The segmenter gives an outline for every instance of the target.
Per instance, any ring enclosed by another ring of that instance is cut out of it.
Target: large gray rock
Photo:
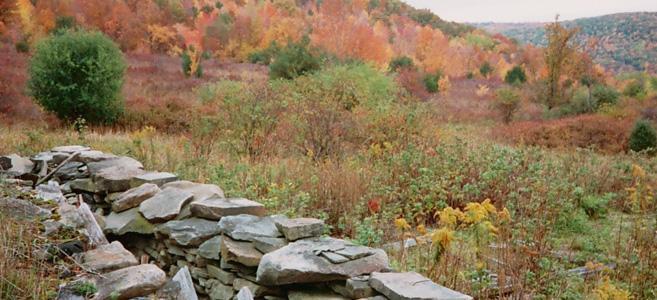
[[[315,287],[311,288],[307,288],[300,290],[292,290],[288,292],[288,299],[291,300],[340,300],[357,299],[355,298],[347,298],[335,293],[328,289],[320,287]]]
[[[248,286],[245,286],[240,289],[235,297],[235,300],[254,300],[254,297]]]
[[[257,267],[259,264],[262,257],[262,253],[257,250],[251,242],[244,242],[236,241],[228,237],[224,236],[222,241],[221,254],[222,258],[229,262],[236,262],[249,267]]]
[[[284,238],[261,237],[255,237],[252,242],[253,242],[256,249],[265,254],[280,249],[288,244],[287,240]]]
[[[195,216],[212,220],[218,220],[225,216],[230,216],[235,215],[246,214],[258,216],[264,216],[266,212],[264,205],[257,202],[242,198],[225,198],[218,196],[214,196],[197,201],[195,201],[190,205],[191,213]]]
[[[234,291],[232,286],[216,282],[216,283],[213,284],[209,294],[210,299],[213,300],[229,300],[233,299]]]
[[[102,273],[113,271],[119,269],[137,265],[138,261],[132,253],[125,249],[121,243],[117,241],[115,241],[109,244],[99,246],[95,249],[83,253],[82,258],[82,262],[84,266],[92,270]]]
[[[369,281],[370,285],[376,290],[391,300],[470,300],[473,298],[439,285],[433,282],[429,279],[415,272],[399,273],[378,273],[376,272],[371,274]]]
[[[162,189],[166,188],[171,187],[183,190],[192,193],[194,197],[193,201],[197,201],[213,196],[218,196],[222,198],[224,197],[224,193],[222,189],[215,185],[208,184],[204,184],[196,183],[188,181],[173,181],[165,184],[161,186]]]
[[[68,182],[70,189],[74,192],[100,193],[101,191],[96,185],[91,178],[82,178],[80,179],[76,179]]]
[[[130,180],[134,177],[143,174],[144,170],[137,168],[129,167],[121,165],[114,166],[102,169],[97,172],[93,173],[92,178],[94,183],[98,189],[107,193],[120,192],[130,189]],[[111,161],[119,161],[117,160],[108,160]]]
[[[90,150],[86,150],[88,151],[83,151],[73,160],[75,161],[87,164],[90,163],[95,162],[99,162],[119,158],[115,155],[101,152],[102,151]]]
[[[81,178],[86,177],[89,175],[83,163],[74,161],[70,161],[65,163],[61,168],[54,173],[53,177],[58,179],[62,182],[77,178]]]
[[[60,152],[70,154],[77,152],[86,151],[92,150],[88,147],[79,145],[67,145],[63,146],[58,146],[51,149],[52,152]]]
[[[269,287],[258,284],[246,279],[240,278],[236,278],[233,283],[234,290],[238,291],[246,287],[250,290],[255,298],[261,298],[265,296],[282,296],[285,294],[281,290],[273,287]]]
[[[206,266],[208,275],[213,278],[218,280],[220,282],[227,285],[232,285],[232,284],[236,277],[234,273],[226,271],[216,266],[212,265],[208,265]]]
[[[16,218],[25,219],[35,219],[39,218],[43,219],[48,218],[52,215],[50,211],[33,204],[28,201],[20,199],[12,198],[6,198],[0,197],[0,212]]]
[[[202,257],[208,259],[215,260],[219,260],[220,258],[221,245],[222,241],[222,236],[216,236],[204,242],[199,246],[198,250],[198,254]]]
[[[369,284],[369,276],[359,276],[353,278],[347,279],[346,282],[335,282],[330,285],[331,289],[336,292],[350,299],[358,299],[372,297],[378,294]]]
[[[56,181],[50,181],[46,184],[42,184],[36,187],[37,197],[42,200],[46,201],[50,201],[59,202],[65,200],[65,199],[59,185]]]
[[[99,278],[97,283],[98,293],[95,299],[107,299],[111,297],[117,296],[117,299],[128,299],[136,297],[146,296],[158,290],[166,281],[166,273],[156,266],[151,264],[143,264],[117,270],[106,274]]]
[[[105,223],[104,232],[119,235],[123,235],[127,233],[152,234],[155,229],[154,225],[148,222],[139,212],[139,208],[136,207],[119,213],[111,212],[105,219]]]
[[[281,232],[282,232],[288,241],[293,241],[304,238],[320,236],[323,232],[324,228],[324,223],[322,220],[311,218],[297,218],[295,219],[281,219],[276,221],[276,225]]]
[[[113,168],[134,169],[143,169],[143,165],[138,161],[132,158],[128,157],[113,157],[115,158],[93,162],[87,163],[88,171],[92,176],[96,175],[100,172],[105,169]]]
[[[147,183],[140,186],[131,189],[121,194],[116,200],[112,202],[112,210],[116,212],[120,212],[132,208],[139,206],[145,200],[152,197],[156,194],[161,191],[157,185],[149,183]]]
[[[217,223],[212,221],[196,218],[189,218],[191,219],[169,221],[169,222],[159,225],[156,230],[157,232],[168,236],[176,241],[176,243],[182,246],[197,246],[208,239],[217,235],[220,233]]]
[[[152,197],[142,202],[139,207],[140,211],[144,216],[144,217],[150,221],[159,222],[170,220],[176,217],[181,211],[185,204],[192,200],[193,194],[187,191],[171,187],[166,187]]]
[[[334,280],[344,280],[348,278],[380,271],[388,268],[388,258],[384,250],[360,246],[338,239],[323,237],[322,238],[306,239],[297,241],[263,256],[257,269],[257,282],[266,285],[272,286],[297,283],[303,283],[322,282]],[[343,256],[349,260],[339,264],[333,263],[321,254],[327,252]],[[348,257],[338,253],[346,253]]]
[[[0,156],[0,171],[4,171],[8,175],[11,177],[19,177],[29,173],[33,170],[35,164],[28,158],[24,158],[16,154],[12,154],[5,156]]]
[[[136,187],[146,183],[154,184],[158,186],[161,186],[167,183],[177,181],[178,177],[172,173],[164,172],[148,172],[143,174],[136,176],[132,179],[130,184],[132,187]]]
[[[177,283],[180,288],[178,293],[174,299],[194,300],[198,300],[198,297],[194,288],[194,284],[190,273],[188,267],[183,267],[176,273],[172,279],[172,281]]]
[[[245,214],[240,215],[222,217],[218,224],[223,234],[227,235],[236,240],[247,241],[252,241],[258,237],[270,237],[274,238],[282,236],[281,232],[277,228],[275,222],[278,220],[286,219],[286,216],[278,215],[263,217]]]

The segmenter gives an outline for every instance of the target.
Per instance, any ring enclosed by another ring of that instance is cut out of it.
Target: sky
[[[567,20],[584,17],[590,17],[622,12],[651,11],[657,11],[657,0],[403,0],[416,8],[428,8],[445,20],[460,22],[544,22],[553,20],[556,14],[560,14],[560,20]]]

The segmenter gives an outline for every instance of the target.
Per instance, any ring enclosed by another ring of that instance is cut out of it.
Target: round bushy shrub
[[[600,84],[592,88],[591,95],[593,99],[595,99],[598,108],[604,105],[615,105],[618,101],[620,94],[612,87]]]
[[[392,72],[396,72],[403,69],[414,69],[415,67],[413,60],[410,57],[406,56],[402,56],[394,58],[390,61],[389,66],[389,71]]]
[[[305,38],[297,43],[290,43],[285,47],[279,51],[270,66],[270,78],[275,79],[293,79],[299,76],[312,73],[320,69],[321,65],[320,59],[312,53],[308,47],[309,43],[309,39]]]
[[[73,31],[67,31],[61,34],[51,36],[38,43],[29,67],[30,78],[28,84],[29,91],[36,101],[46,110],[54,113],[61,119],[69,122],[82,118],[91,123],[110,123],[115,121],[122,111],[124,105],[120,95],[124,73],[126,67],[123,56],[117,45],[101,33],[97,32]]]
[[[521,84],[526,82],[527,81],[527,77],[525,72],[522,67],[518,66],[516,66],[510,70],[506,73],[505,80],[506,83],[511,84]]]
[[[644,120],[639,120],[635,125],[630,136],[629,141],[629,146],[632,151],[638,152],[648,150],[653,153],[655,148],[657,148],[657,133],[648,121]]]

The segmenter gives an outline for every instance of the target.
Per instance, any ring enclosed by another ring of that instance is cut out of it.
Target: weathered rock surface
[[[246,287],[250,290],[255,298],[260,298],[266,296],[282,296],[283,294],[281,290],[276,288],[263,286],[246,279],[238,278],[233,282],[233,288],[237,291],[242,289]]]
[[[326,237],[300,240],[274,251],[264,255],[260,262],[257,273],[257,282],[272,286],[296,283],[307,283],[346,279],[348,278],[380,271],[388,268],[388,258],[383,250],[360,246],[338,239]],[[349,253],[352,258],[347,262],[335,264],[320,255],[324,252],[341,253]]]
[[[144,217],[150,221],[157,222],[161,222],[173,219],[180,213],[185,204],[192,200],[193,194],[187,191],[171,187],[166,187],[152,197],[142,202],[139,207],[140,212],[144,215]]]
[[[127,233],[150,234],[154,233],[155,227],[139,213],[139,208],[137,207],[119,213],[111,212],[105,219],[105,223],[104,232],[118,235],[122,235]]]
[[[288,299],[291,300],[342,300],[355,299],[353,298],[347,298],[333,292],[328,289],[322,288],[308,288],[301,290],[293,290],[288,293]]]
[[[209,294],[211,300],[230,300],[232,299],[235,292],[234,293],[233,287],[220,283],[214,283]]]
[[[105,169],[116,168],[120,168],[129,170],[132,169],[143,169],[143,165],[138,161],[132,158],[128,157],[114,157],[114,158],[87,163],[88,170],[92,176],[96,175],[100,172]]]
[[[89,175],[86,170],[83,163],[74,161],[70,161],[65,164],[58,170],[54,173],[53,177],[59,179],[61,182],[77,178],[85,177]]]
[[[9,155],[0,157],[0,171],[3,171],[11,177],[19,177],[29,173],[34,169],[34,163],[30,159],[22,157],[16,154]]]
[[[240,289],[235,297],[235,300],[253,300],[254,298],[253,294],[247,286],[245,286]]]
[[[274,238],[282,236],[282,234],[277,228],[275,222],[278,220],[286,219],[286,216],[278,215],[263,217],[245,214],[240,215],[222,217],[218,223],[222,233],[236,240],[247,241],[252,241],[258,237],[270,237]]]
[[[197,201],[213,196],[218,196],[222,198],[224,197],[224,193],[222,189],[215,185],[209,184],[204,184],[196,183],[188,181],[173,181],[175,182],[170,182],[163,185],[160,187],[163,189],[171,187],[183,190],[192,193],[194,197],[193,201]]]
[[[220,282],[227,285],[232,285],[232,284],[236,277],[233,273],[224,270],[216,266],[212,265],[207,265],[209,266],[206,266],[208,273],[209,276],[216,279]]]
[[[195,216],[212,220],[218,220],[225,216],[228,216],[244,214],[259,216],[264,216],[266,211],[264,205],[257,202],[242,198],[225,198],[217,196],[203,199],[199,201],[194,201],[190,206],[192,214]]]
[[[196,218],[190,218],[190,219],[170,221],[158,226],[156,230],[159,233],[164,234],[175,240],[177,244],[184,246],[197,246],[212,237],[220,233],[217,223],[212,221]]]
[[[82,178],[80,179],[76,179],[68,182],[70,189],[74,192],[80,192],[97,193],[101,192],[101,191],[90,178]]]
[[[369,281],[370,285],[376,290],[391,300],[457,300],[470,300],[473,298],[434,283],[429,279],[415,272],[399,273],[378,273],[376,272],[371,274]]]
[[[59,152],[71,154],[76,152],[87,151],[92,150],[88,147],[79,145],[67,145],[65,146],[58,146],[51,149],[52,152]]]
[[[57,202],[62,201],[65,199],[61,191],[59,184],[55,181],[50,181],[46,184],[42,184],[36,187],[37,197],[42,200],[47,201],[53,201]]]
[[[282,219],[276,221],[276,225],[281,232],[283,233],[287,240],[292,241],[298,240],[303,238],[314,237],[320,236],[323,232],[324,228],[324,223],[322,220],[311,218],[297,218],[295,219]]]
[[[183,267],[176,273],[172,279],[172,281],[177,283],[179,287],[179,291],[174,299],[194,300],[198,300],[198,297],[194,288],[194,284],[190,273],[188,267]]]
[[[130,180],[134,177],[145,173],[142,169],[124,166],[122,165],[111,166],[113,167],[104,168],[93,174],[92,179],[98,190],[108,193],[127,191],[130,187]],[[118,159],[116,160],[109,160],[112,161],[119,161]]]
[[[75,161],[87,164],[90,163],[94,162],[98,162],[115,159],[117,158],[117,156],[112,154],[104,153],[100,151],[92,150],[86,150],[88,151],[83,151],[73,160]]]
[[[18,218],[25,219],[44,218],[48,218],[52,215],[50,211],[42,208],[31,203],[25,200],[18,199],[12,198],[4,198],[0,197],[0,211],[8,215]]]
[[[152,197],[156,194],[161,191],[157,185],[149,183],[147,183],[131,189],[121,194],[116,200],[112,202],[112,210],[115,212],[120,212],[132,208],[139,206],[143,201]]]
[[[266,254],[267,253],[272,252],[281,248],[288,244],[287,240],[283,238],[263,237],[254,237],[253,241],[255,248],[261,252]]]
[[[220,253],[221,249],[222,237],[220,236],[216,236],[202,243],[199,247],[198,254],[202,257],[207,259],[218,260],[220,259]]]
[[[131,187],[136,187],[146,183],[154,184],[158,186],[161,186],[167,183],[177,181],[178,177],[172,173],[164,172],[148,172],[143,174],[136,176],[132,179],[130,183]]]
[[[224,258],[229,262],[236,262],[241,264],[245,266],[254,267],[258,266],[263,255],[254,247],[253,243],[236,241],[228,237],[224,236],[222,241],[221,254],[222,258]]]
[[[118,296],[118,299],[128,299],[136,297],[146,296],[158,290],[166,281],[166,273],[156,266],[151,264],[143,264],[117,270],[106,274],[99,278],[97,283],[98,293],[95,299],[107,299],[111,296]]]
[[[82,262],[84,266],[92,270],[102,273],[108,272],[127,267],[133,266],[139,263],[133,254],[124,248],[120,242],[115,241],[109,244],[100,246],[95,249],[85,252],[82,256]]]
[[[369,276],[360,276],[348,279],[347,278],[346,282],[336,282],[330,285],[331,289],[336,292],[350,299],[357,299],[371,297],[376,296],[377,292],[369,285]]]

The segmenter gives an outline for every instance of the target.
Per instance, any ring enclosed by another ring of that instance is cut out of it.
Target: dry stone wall
[[[75,256],[86,272],[75,281],[91,281],[97,288],[96,299],[154,299],[316,299],[473,299],[468,296],[436,284],[417,273],[396,273],[390,269],[387,253],[383,250],[354,244],[344,240],[325,236],[325,225],[321,220],[309,218],[291,219],[282,215],[268,215],[264,206],[256,201],[242,198],[227,198],[219,186],[179,180],[175,174],[143,170],[143,165],[134,159],[96,151],[84,146],[62,146],[37,154],[29,159],[14,155],[0,157],[0,169],[5,177],[11,177],[15,183],[33,186],[40,199],[58,202],[57,217],[43,222],[48,235],[62,228],[76,228],[88,237],[87,251]],[[58,299],[77,299],[68,283],[62,286]],[[84,218],[93,210],[93,218]]]

